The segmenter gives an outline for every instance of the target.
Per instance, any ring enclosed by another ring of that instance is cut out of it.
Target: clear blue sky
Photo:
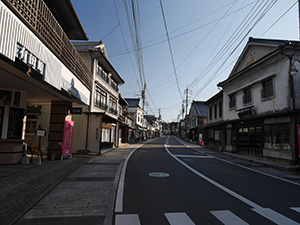
[[[217,83],[227,78],[237,58],[246,44],[249,37],[260,38],[292,40],[299,40],[298,20],[298,5],[296,0],[212,0],[208,1],[200,0],[162,0],[172,50],[179,84],[178,88],[172,64],[171,55],[169,49],[159,0],[144,0],[139,2],[140,27],[139,32],[142,48],[144,69],[147,87],[146,96],[147,105],[145,109],[146,113],[158,115],[158,109],[161,108],[162,119],[166,121],[177,121],[180,112],[185,88],[189,87],[189,106],[192,100],[204,101],[211,97],[218,92]],[[129,4],[129,0],[115,0],[120,21],[119,25],[113,0],[90,0],[86,1],[80,0],[72,0],[74,6],[86,32],[91,41],[103,40],[107,50],[109,59],[122,78],[125,80],[125,84],[120,87],[120,91],[123,97],[140,97],[141,89],[138,83],[140,79],[135,56],[133,52],[132,41],[126,16],[124,2]],[[121,30],[122,28],[128,47],[129,53],[126,53],[126,48]],[[263,13],[269,6],[270,10],[264,15]],[[258,18],[263,15],[262,19],[258,22]],[[275,22],[282,16],[281,20]],[[295,5],[288,11],[293,4]],[[258,23],[251,29],[256,22]]]

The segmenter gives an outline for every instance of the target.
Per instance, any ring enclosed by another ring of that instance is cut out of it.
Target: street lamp
[[[300,63],[300,62],[297,58],[296,60],[294,60],[290,68],[290,71],[289,72],[291,76],[293,76],[297,74],[299,72],[295,66],[295,62],[296,62]]]

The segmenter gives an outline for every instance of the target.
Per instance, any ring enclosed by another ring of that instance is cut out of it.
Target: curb
[[[124,164],[124,159],[119,166],[117,171],[116,176],[113,182],[113,186],[111,190],[110,195],[107,206],[104,221],[104,225],[112,225],[114,221],[114,214],[115,202],[117,193],[118,185],[120,179],[120,175]]]

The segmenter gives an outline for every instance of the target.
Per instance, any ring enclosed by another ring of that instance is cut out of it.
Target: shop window
[[[10,108],[9,117],[8,127],[7,136],[8,139],[21,139],[22,135],[23,122],[24,114],[24,110],[22,109],[14,108]]]
[[[277,150],[289,150],[291,149],[290,142],[290,124],[288,123],[283,123],[281,124],[271,124],[265,125],[264,130],[265,135],[264,146],[266,148]]]
[[[214,137],[214,130],[210,129],[209,128],[208,135],[210,139],[213,139]]]
[[[26,135],[35,135],[35,131],[37,130],[37,123],[38,117],[35,115],[27,115],[26,123],[26,127],[25,131]]]
[[[0,90],[0,105],[10,105],[11,103],[12,93],[13,92],[9,91]]]
[[[2,133],[3,119],[4,111],[4,107],[0,107],[0,138],[1,140]]]
[[[215,136],[215,140],[218,141],[220,140],[220,132],[221,131],[217,130],[213,133],[215,133],[214,136]]]
[[[236,95],[235,94],[231,94],[230,96],[229,94],[229,108],[235,108],[236,106]]]
[[[265,80],[262,82],[262,86],[261,97],[264,98],[269,98],[273,96],[273,78],[268,78],[270,79]]]

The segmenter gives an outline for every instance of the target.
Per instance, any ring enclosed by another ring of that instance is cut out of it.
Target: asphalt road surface
[[[115,225],[122,225],[190,225],[195,224],[199,225],[216,224],[236,225],[253,224],[257,225],[264,224],[278,224],[287,225],[300,224],[300,186],[299,179],[286,179],[281,171],[271,173],[263,166],[236,160],[232,157],[197,146],[189,144],[173,136],[167,136],[159,138],[140,146],[127,158],[121,175],[117,197],[115,213]]]

